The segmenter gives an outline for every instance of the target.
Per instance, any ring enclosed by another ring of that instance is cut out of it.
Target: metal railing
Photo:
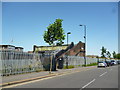
[[[75,67],[76,67],[84,65],[84,57],[76,56],[63,56],[64,63],[63,63],[65,67],[67,63],[69,67],[71,65]],[[86,57],[86,65],[94,63],[97,63],[98,62],[98,58],[94,58]],[[99,61],[105,61],[105,58],[104,60],[103,58],[99,58]],[[110,59],[106,59],[107,60],[111,60]]]
[[[37,71],[48,70],[50,69],[50,61],[51,53],[49,53],[42,55],[44,54],[33,53],[21,52],[10,50],[0,50],[0,75],[4,76],[5,75],[11,75],[23,73],[33,72]],[[69,67],[71,64],[72,66],[76,67],[84,65],[84,57],[76,56],[63,56],[63,62],[59,62],[61,63],[63,63],[59,65],[66,66],[67,63]],[[86,57],[86,62],[87,60],[86,64],[97,63],[98,59],[99,58],[92,58]],[[99,61],[103,61],[105,60],[100,58]]]
[[[43,56],[42,54],[32,53],[20,52],[8,50],[1,50],[0,53],[0,66],[1,64],[0,73],[2,75],[9,75],[24,73],[38,71],[44,70],[43,65],[44,62],[45,64],[45,59],[49,57],[49,55],[45,55]],[[49,62],[46,63],[49,64]]]

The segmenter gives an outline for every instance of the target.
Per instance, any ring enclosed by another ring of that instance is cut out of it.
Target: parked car
[[[109,68],[110,65],[111,67],[111,62],[109,61],[105,61],[105,62]]]
[[[117,64],[120,64],[120,60],[119,61],[118,59]]]
[[[98,67],[107,67],[107,64],[103,61],[99,61],[98,63]]]
[[[116,65],[117,64],[115,60],[111,60],[111,65]]]

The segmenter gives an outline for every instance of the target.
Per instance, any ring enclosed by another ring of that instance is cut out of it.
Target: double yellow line
[[[70,74],[78,72],[85,71],[96,68],[97,67],[90,67],[88,68],[83,68],[79,70],[80,69],[76,70],[71,70],[66,72],[58,73],[52,73],[48,75],[38,77],[34,78],[27,79],[23,80],[10,82],[6,83],[0,84],[0,87],[4,88],[4,87],[8,86],[22,83],[31,81],[36,80],[47,78],[46,79],[48,78],[49,80],[49,77],[61,76]]]

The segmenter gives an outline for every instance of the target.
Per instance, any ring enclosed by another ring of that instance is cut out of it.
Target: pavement
[[[56,90],[56,88],[69,88],[68,90],[75,90],[71,88],[76,88],[76,90],[86,90],[86,88],[100,88],[98,89],[89,89],[92,90],[120,90],[116,88],[118,88],[118,66],[116,65],[117,66],[113,66],[104,68],[88,67],[79,68],[71,69],[71,71],[67,70],[67,71],[66,70],[60,71],[62,74],[62,72],[68,72],[68,71],[72,73],[67,74],[69,73],[58,75],[53,77],[49,77],[42,79],[35,80],[27,82],[14,85],[12,85],[4,88],[12,88],[14,90],[14,88],[40,88],[38,89],[47,88],[55,88],[55,89]],[[109,89],[106,89],[107,88]]]
[[[0,86],[4,87],[3,86],[13,85],[14,84],[26,82],[39,79],[50,77],[59,75],[73,73],[78,71],[78,72],[90,69],[95,68],[97,67],[95,66],[91,66],[89,67],[81,67],[70,69],[59,69],[56,71],[52,71],[51,75],[50,73],[49,75],[49,71],[34,72],[30,73],[16,75],[6,76],[2,76],[2,83],[0,83]]]

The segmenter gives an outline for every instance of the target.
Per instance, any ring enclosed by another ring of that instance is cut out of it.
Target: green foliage
[[[111,58],[111,55],[109,51],[106,52],[108,53],[106,53],[108,58]]]
[[[75,68],[75,66],[73,65],[69,65],[68,68],[65,67],[67,66],[64,66],[64,69],[67,69]],[[86,66],[96,66],[98,64],[96,63],[89,63],[91,64],[87,64]],[[84,64],[82,65],[77,65],[80,66],[85,66]]]
[[[30,64],[29,66],[29,70],[32,70],[32,66]]]
[[[118,53],[116,57],[118,58],[116,59],[120,59],[120,53]]]
[[[90,64],[86,65],[88,66],[94,66],[98,64],[96,63],[92,63]]]
[[[39,69],[34,70],[37,72],[41,72],[43,70]]]
[[[51,24],[47,27],[47,31],[45,31],[43,37],[45,42],[49,44],[49,45],[53,45],[55,41],[57,42],[56,45],[61,45],[65,42],[62,41],[65,39],[64,31],[62,27],[62,21],[64,20],[60,19],[56,19],[56,21],[52,24]]]
[[[117,55],[115,51],[113,51],[112,55],[113,53],[113,57],[114,59],[117,58]]]
[[[101,57],[104,58],[105,58],[106,51],[106,47],[105,49],[103,45],[101,51]]]
[[[83,65],[78,65],[79,67]]]
[[[96,66],[98,64],[96,63],[89,63],[91,64],[87,64],[86,66]],[[81,65],[84,66],[85,66],[85,65]]]
[[[67,66],[64,66],[64,69],[69,69],[74,68],[74,65],[69,65],[68,68],[65,67]]]
[[[113,54],[113,58],[116,59],[120,59],[120,53],[116,54],[114,50]]]

